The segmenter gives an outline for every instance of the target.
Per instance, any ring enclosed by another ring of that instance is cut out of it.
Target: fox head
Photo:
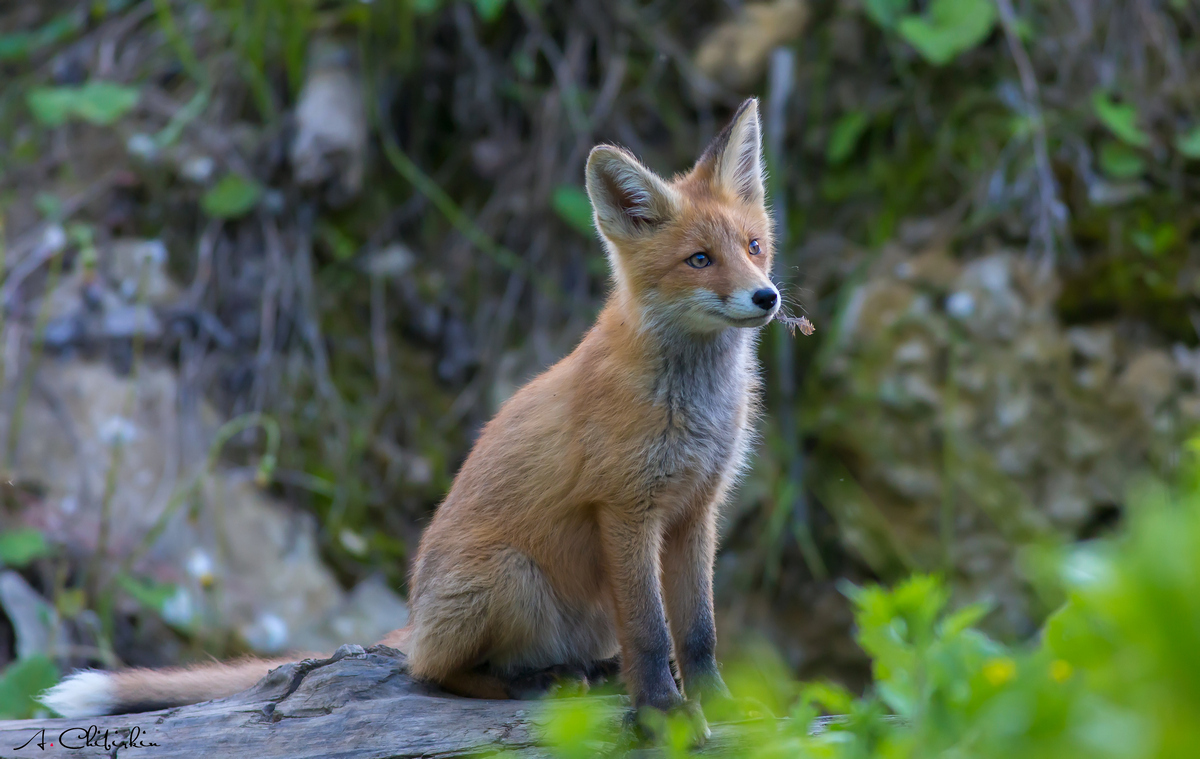
[[[618,295],[632,300],[648,325],[705,333],[717,332],[732,327],[758,327],[767,324],[779,309],[779,293],[769,277],[773,255],[771,225],[765,202],[760,123],[756,98],[745,101],[723,132],[714,139],[690,171],[669,181],[662,179],[621,148],[604,145],[592,149],[586,168],[586,185],[593,208],[595,225],[603,240],[614,275]]]

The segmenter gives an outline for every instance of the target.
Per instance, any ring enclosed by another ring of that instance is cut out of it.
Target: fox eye
[[[709,255],[703,252],[697,252],[686,259],[686,263],[690,266],[697,269],[704,268],[711,265],[712,261]]]
[[[749,251],[750,255],[757,255],[761,253],[760,245],[757,239],[752,239],[749,244]]]

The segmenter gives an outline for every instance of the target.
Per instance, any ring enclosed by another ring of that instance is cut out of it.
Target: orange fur
[[[719,312],[728,301],[770,286],[771,226],[762,197],[756,104],[750,101],[691,172],[669,183],[659,180],[622,150],[600,147],[589,158],[588,187],[618,283],[594,327],[572,353],[513,395],[484,430],[423,537],[414,568],[409,653],[413,674],[439,683],[481,665],[501,677],[553,665],[586,663],[621,653],[627,683],[637,703],[669,708],[680,700],[668,667],[672,648],[687,686],[722,688],[713,658],[711,578],[717,511],[745,459],[757,384],[751,341],[737,326],[762,326],[774,312],[727,319]],[[700,270],[686,264],[690,255],[702,251],[715,262]],[[759,255],[748,253],[751,239],[759,241]]]
[[[160,705],[174,705],[178,703],[189,703],[220,698],[235,694],[253,686],[274,668],[306,656],[300,655],[274,659],[248,657],[238,660],[159,669],[133,668],[114,673],[115,694],[120,703],[127,705],[143,705],[158,709]]]
[[[673,655],[689,694],[725,692],[713,654],[712,575],[718,510],[744,464],[750,444],[758,383],[752,329],[771,321],[779,297],[770,281],[771,226],[764,200],[757,102],[748,100],[691,171],[670,181],[660,179],[622,150],[601,145],[589,157],[586,181],[616,284],[597,322],[573,352],[519,390],[486,426],[422,538],[412,571],[410,624],[382,641],[407,652],[412,674],[464,695],[506,696],[508,683],[530,672],[564,666],[584,667],[620,654],[624,677],[636,704],[668,709],[682,700],[670,670]],[[121,700],[153,697],[180,703],[247,686],[270,667],[266,663],[119,675]]]

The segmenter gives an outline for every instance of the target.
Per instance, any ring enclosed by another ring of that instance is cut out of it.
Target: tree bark
[[[330,658],[289,663],[271,672],[253,688],[229,698],[154,712],[96,718],[0,721],[0,757],[80,757],[245,759],[401,759],[412,757],[448,759],[504,751],[517,759],[550,757],[537,743],[546,717],[543,705],[530,701],[469,699],[452,696],[409,677],[404,654],[383,645],[365,649],[347,644]],[[613,721],[621,719],[629,705],[623,697],[594,698],[600,708],[610,709]],[[717,725],[706,748],[729,748],[731,734]],[[825,729],[826,718],[809,727],[813,732]]]
[[[535,748],[535,702],[465,699],[446,694],[408,677],[403,653],[384,647],[343,646],[330,659],[301,661],[277,668],[250,690],[225,699],[149,713],[94,718],[0,721],[0,757],[45,756],[191,758],[301,759],[309,757],[368,759],[468,756],[490,749],[508,749],[523,757],[545,756]],[[85,730],[95,724],[94,745],[72,750],[87,743]],[[137,746],[121,747],[135,727]]]

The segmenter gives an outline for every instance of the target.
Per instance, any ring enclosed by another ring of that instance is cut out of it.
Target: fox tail
[[[238,660],[159,669],[133,668],[112,672],[89,670],[74,673],[41,695],[40,702],[65,717],[77,718],[150,711],[226,697],[251,687],[275,668],[304,656],[270,659],[246,658]]]

